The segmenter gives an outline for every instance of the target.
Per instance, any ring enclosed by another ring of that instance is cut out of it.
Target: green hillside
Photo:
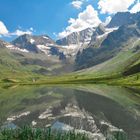
[[[18,59],[24,59],[21,57],[23,57],[21,53],[18,57],[16,56],[7,49],[3,48],[0,48],[0,78],[1,80],[6,79],[16,79],[18,82],[18,78],[19,79],[23,80],[33,76],[34,76],[38,75],[32,72],[32,70],[36,68],[38,67],[34,65],[35,66],[23,66]]]
[[[40,82],[47,83],[103,83],[114,84],[133,85],[140,85],[140,62],[140,58],[139,43],[138,41],[132,49],[130,44],[129,48],[127,45],[124,50],[123,50],[119,53],[113,58],[105,62],[90,68],[89,68],[69,74],[57,77],[51,77],[48,81],[44,79]]]
[[[69,67],[70,69],[72,68],[69,62],[67,62],[68,63],[67,70],[66,67],[63,71],[61,70],[65,67],[66,63],[66,62],[63,62],[56,58],[55,56],[50,58],[48,56],[41,54],[28,53],[24,53],[17,51],[10,50],[4,47],[0,47],[0,81],[3,82],[19,82],[26,83],[28,80],[28,82],[32,82],[35,78],[35,80],[45,76],[54,74],[55,76],[58,72],[58,74],[62,72],[67,72]]]

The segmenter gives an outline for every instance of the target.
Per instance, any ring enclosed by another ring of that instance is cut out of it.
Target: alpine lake
[[[116,86],[98,85],[84,85],[57,85],[51,86],[47,85],[41,86],[19,86],[15,85],[11,86],[4,86],[0,88],[0,124],[1,128],[10,128],[14,129],[25,125],[29,125],[35,128],[45,128],[50,127],[53,129],[61,131],[69,131],[74,130],[80,133],[85,133],[94,140],[107,140],[105,139],[114,140],[140,140],[140,90],[135,88],[127,87]],[[118,139],[114,139],[116,135],[118,135]]]

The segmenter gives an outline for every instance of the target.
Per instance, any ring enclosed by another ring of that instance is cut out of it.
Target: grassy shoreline
[[[59,85],[64,84],[62,85],[69,84],[103,84],[112,85],[129,86],[140,86],[140,79],[136,78],[139,76],[137,74],[129,76],[123,76],[118,74],[109,76],[107,75],[105,76],[95,77],[92,75],[78,75],[73,74],[73,75],[55,76],[50,77],[46,76],[47,77],[41,77],[36,80],[35,81],[35,77],[30,78],[30,80],[15,79],[11,78],[6,78],[3,80],[1,80],[0,85],[14,86],[15,85]]]

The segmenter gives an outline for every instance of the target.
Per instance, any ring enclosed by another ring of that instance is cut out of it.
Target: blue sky
[[[139,1],[135,0],[124,0],[122,1],[126,1],[125,8],[125,9],[121,8],[122,2],[118,11],[118,7],[113,3],[108,3],[108,1],[115,1],[113,0],[0,0],[0,20],[3,24],[0,28],[0,35],[5,39],[10,40],[17,36],[16,30],[17,31],[18,30],[24,32],[33,32],[33,34],[47,34],[53,38],[56,38],[56,35],[62,34],[60,33],[63,32],[63,36],[67,31],[67,34],[73,31],[70,30],[75,30],[74,26],[78,26],[79,22],[83,22],[85,23],[81,23],[81,29],[87,27],[85,26],[89,26],[90,23],[84,22],[82,17],[82,21],[79,15],[79,19],[78,20],[78,15],[83,12],[83,16],[89,15],[88,14],[88,12],[94,15],[87,18],[85,16],[84,20],[89,20],[88,18],[91,18],[94,23],[94,19],[96,19],[95,22],[104,21],[107,17],[111,16],[117,12],[122,11],[126,11],[128,10],[130,6],[135,6],[136,11],[139,7]],[[8,36],[7,34],[5,35],[2,31],[3,26],[5,26],[8,32]],[[113,10],[108,8],[108,4],[114,8],[114,12]],[[69,23],[71,17],[73,20]],[[123,0],[117,0],[118,2]],[[92,22],[91,25],[95,25]],[[137,7],[134,5],[138,5]],[[105,1],[104,3],[102,2]],[[100,4],[100,9],[99,7]]]

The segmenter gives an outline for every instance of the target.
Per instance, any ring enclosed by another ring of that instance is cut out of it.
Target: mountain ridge
[[[13,73],[12,71],[31,73],[36,75],[61,75],[70,73],[74,73],[83,70],[88,75],[87,68],[95,69],[100,65],[102,65],[102,69],[110,69],[103,64],[105,64],[109,66],[113,66],[115,68],[114,71],[120,66],[125,69],[120,71],[122,75],[126,75],[128,76],[132,74],[139,74],[139,61],[137,61],[137,64],[130,64],[128,60],[131,59],[126,55],[134,55],[132,60],[137,60],[134,58],[139,58],[139,51],[140,29],[140,21],[139,19],[140,13],[134,14],[127,13],[119,13],[115,15],[107,26],[100,24],[95,28],[90,29],[88,28],[80,32],[82,34],[76,33],[71,33],[72,37],[67,36],[67,40],[63,40],[55,41],[46,35],[37,35],[39,36],[25,34],[8,43],[0,40],[0,44],[1,54],[5,56],[0,58],[1,63],[1,69],[3,65],[6,72],[9,66],[11,73]],[[126,21],[117,22],[115,26],[114,21],[121,16],[125,15],[128,19],[127,23]],[[121,66],[119,60],[120,62],[119,56],[123,58],[122,54],[124,54],[126,61],[122,62],[125,67]],[[118,64],[115,66],[109,64],[113,62]],[[93,75],[96,75],[96,71],[92,70]],[[99,70],[101,76],[103,72],[104,74],[103,70]],[[119,27],[115,28],[117,24],[120,24]],[[128,15],[132,15],[130,19]]]

